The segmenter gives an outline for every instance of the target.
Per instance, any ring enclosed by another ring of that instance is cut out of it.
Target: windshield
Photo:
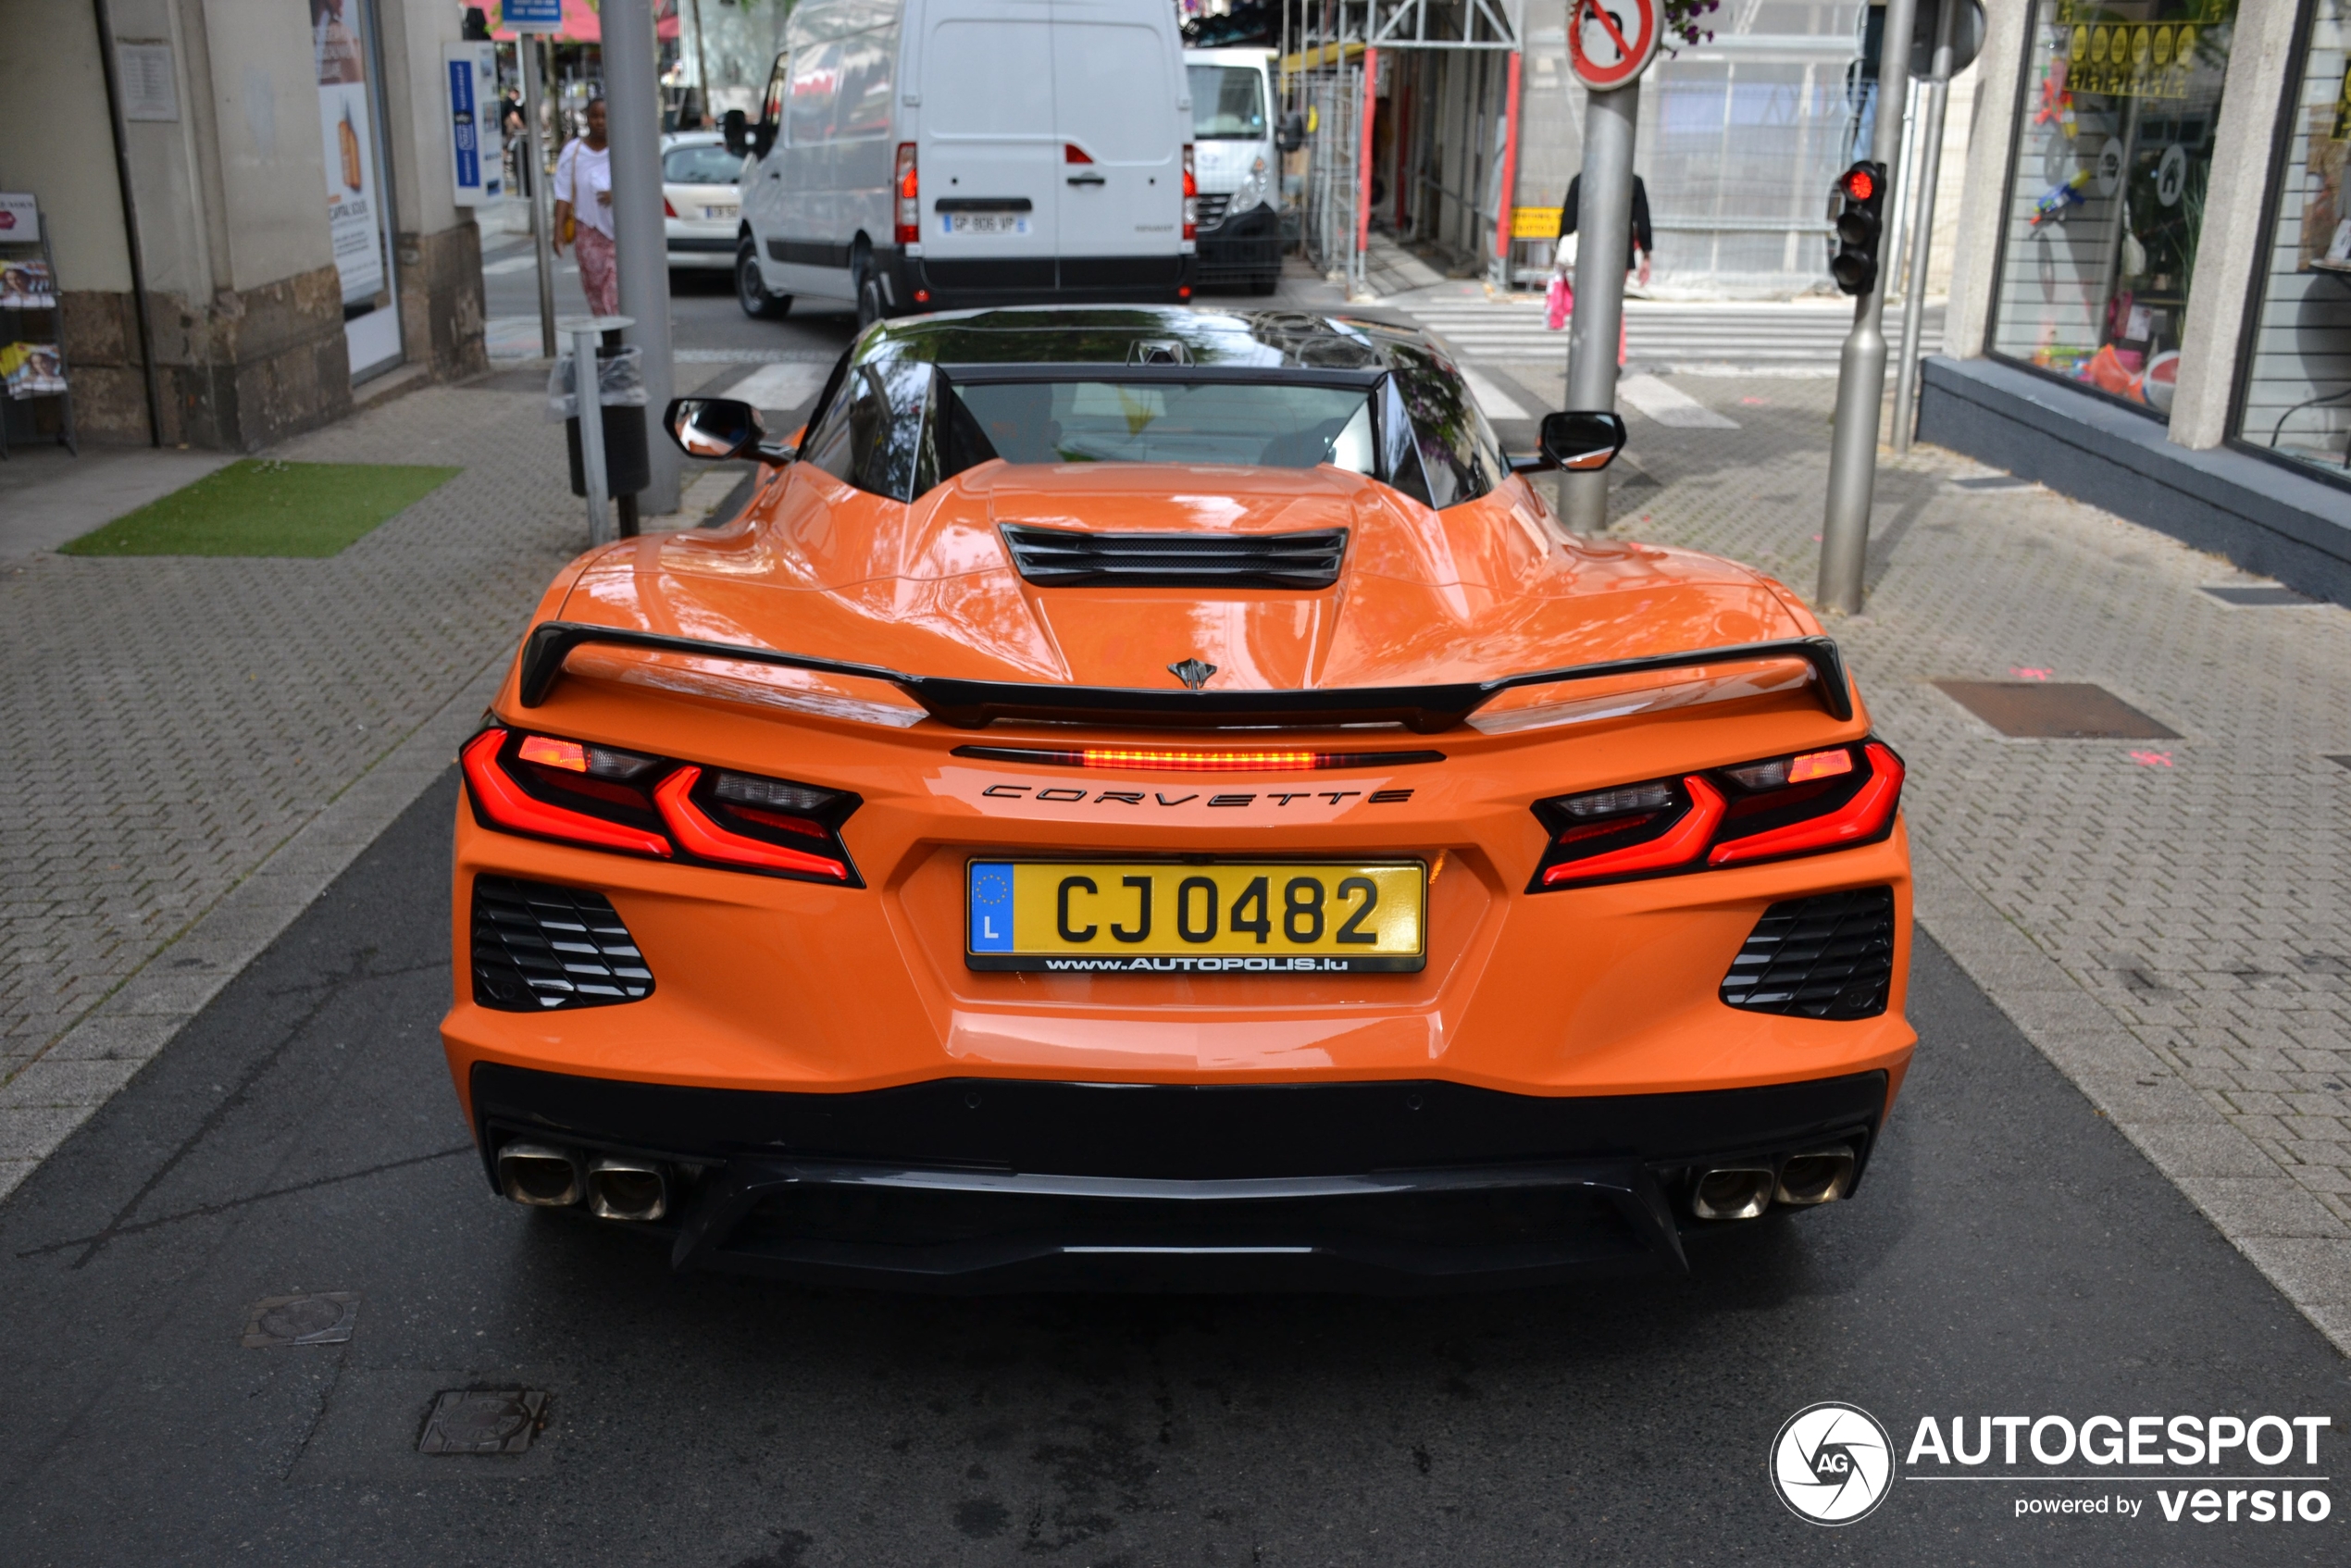
[[[681,146],[671,149],[664,157],[663,179],[666,183],[734,185],[739,178],[743,160],[718,143]]]
[[[1254,68],[1194,64],[1188,67],[1188,86],[1193,104],[1195,140],[1263,140],[1267,135],[1262,72]]]
[[[1238,465],[1306,469],[1328,462],[1358,473],[1374,471],[1370,400],[1365,391],[1279,384],[1174,384],[1085,380],[956,385],[952,393],[971,415],[990,451],[1009,462],[1034,464],[1104,462]]]

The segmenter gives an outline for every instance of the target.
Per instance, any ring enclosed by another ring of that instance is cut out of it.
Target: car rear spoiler
[[[955,728],[978,729],[1002,719],[1125,727],[1301,727],[1393,722],[1422,734],[1449,730],[1501,692],[1520,688],[1723,664],[1795,658],[1810,666],[1822,709],[1840,722],[1854,717],[1852,696],[1836,643],[1825,637],[1810,637],[1613,660],[1470,682],[1412,686],[1265,691],[1200,691],[1084,687],[912,675],[886,668],[755,647],[557,620],[532,629],[521,654],[520,701],[529,709],[545,702],[573,649],[591,643],[756,664],[887,682],[900,689],[936,719]]]

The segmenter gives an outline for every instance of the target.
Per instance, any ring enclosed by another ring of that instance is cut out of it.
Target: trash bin
[[[607,497],[633,496],[649,487],[651,476],[646,411],[647,398],[641,373],[641,350],[634,345],[598,349],[598,379],[605,459]],[[549,386],[550,417],[565,420],[568,467],[572,494],[583,497],[587,494],[570,358],[567,355],[554,363]]]

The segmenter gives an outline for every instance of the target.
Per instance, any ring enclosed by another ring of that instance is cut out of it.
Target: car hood
[[[1466,681],[1585,663],[1800,636],[1818,629],[1776,586],[1748,569],[1713,557],[1618,541],[1565,537],[1547,521],[1520,480],[1480,501],[1434,511],[1370,479],[1326,467],[1309,470],[1108,465],[1014,466],[993,460],[939,485],[910,504],[875,497],[804,466],[771,478],[741,522],[724,529],[649,536],[610,546],[587,562],[560,611],[561,618],[962,678],[1138,688],[1173,687],[1169,665],[1192,658],[1215,666],[1211,690],[1292,690]],[[1005,523],[1103,531],[1274,533],[1344,527],[1350,538],[1338,580],[1328,590],[1035,586],[1019,577],[998,529]]]

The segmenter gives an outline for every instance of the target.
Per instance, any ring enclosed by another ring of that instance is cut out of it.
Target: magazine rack
[[[61,404],[58,442],[78,456],[69,376],[66,361],[61,302],[45,219],[36,205],[28,203],[33,215],[35,233],[27,237],[14,230],[0,231],[0,373],[6,373],[6,391],[0,392],[0,460],[8,456],[7,405],[56,398]]]

